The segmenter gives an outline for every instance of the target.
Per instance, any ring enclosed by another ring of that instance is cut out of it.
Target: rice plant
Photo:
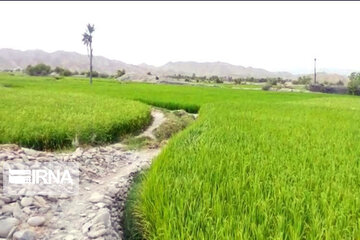
[[[121,84],[117,82],[96,80],[90,88],[85,80],[70,78],[58,80],[50,78],[11,77],[0,75],[0,142],[15,142],[32,146],[62,146],[77,136],[85,142],[110,141],[119,133],[139,130],[149,119],[149,106],[142,103],[173,109],[183,108],[190,112],[199,112],[199,117],[191,126],[173,137],[145,174],[132,196],[136,197],[127,216],[131,216],[143,238],[150,239],[360,239],[360,233],[360,131],[358,127],[360,120],[360,98],[351,96],[299,93],[281,93],[223,88],[137,84]]]

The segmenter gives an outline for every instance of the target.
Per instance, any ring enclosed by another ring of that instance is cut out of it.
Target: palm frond
[[[87,26],[87,30],[90,34],[95,31],[94,24],[93,25],[89,24]]]
[[[88,33],[84,33],[83,35],[83,39],[82,40],[85,45],[89,45],[89,43],[90,43],[92,39],[90,35]]]

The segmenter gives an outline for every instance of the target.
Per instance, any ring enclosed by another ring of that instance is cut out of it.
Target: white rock
[[[110,222],[111,223],[109,210],[106,208],[101,208],[98,212],[98,214],[92,221],[93,224],[100,224],[105,226],[106,227],[110,226]]]
[[[47,207],[47,202],[43,197],[39,196],[34,196],[34,201],[35,199],[34,205],[38,207]]]
[[[2,161],[7,159],[7,155],[5,153],[1,153],[3,154],[0,154],[0,161]]]
[[[98,230],[93,230],[89,232],[88,231],[88,236],[91,238],[96,238],[101,236],[105,234],[107,231],[106,229],[100,229]]]
[[[38,152],[32,149],[24,148],[23,149],[24,153],[27,155],[33,156],[37,156],[38,154]]]
[[[69,195],[65,193],[61,193],[59,197],[58,195],[58,199],[66,199],[70,198],[70,195]]]
[[[50,206],[45,206],[47,207],[43,207],[39,208],[38,212],[42,214],[44,214],[48,212],[51,208]]]
[[[58,200],[57,196],[54,196],[51,195],[47,196],[47,199],[52,202],[57,202]]]
[[[66,240],[76,240],[78,239],[74,236],[72,235],[68,235],[63,239]]]
[[[19,191],[17,194],[21,196],[24,196],[25,195],[27,190],[25,189],[27,188],[23,188],[20,190]]]
[[[29,230],[26,230],[22,231],[18,231],[14,233],[13,238],[16,240],[35,240],[36,238],[36,234],[33,232]]]
[[[101,203],[97,203],[96,206],[99,208],[104,208],[106,206],[105,203],[99,202]]]
[[[43,216],[34,216],[36,217],[32,217],[28,219],[27,223],[32,226],[40,226],[44,224],[46,220]]]
[[[33,198],[29,197],[25,197],[23,198],[22,198],[21,202],[21,206],[26,207],[32,205],[33,201]]]
[[[93,203],[97,203],[103,201],[104,199],[104,195],[97,192],[95,192],[90,196],[89,201]]]
[[[20,197],[16,195],[12,196],[11,195],[12,202],[14,202],[20,199]]]
[[[22,211],[20,206],[18,203],[14,206],[13,211],[13,216],[16,218],[21,220],[22,219],[26,216],[25,215]]]
[[[81,148],[77,148],[75,152],[73,153],[73,157],[76,157],[74,158],[79,157],[83,154],[83,150]]]
[[[1,211],[3,213],[12,213],[14,208],[15,207],[17,203],[9,203],[11,204],[6,204],[2,206]]]
[[[6,238],[10,232],[15,227],[20,223],[18,219],[14,218],[8,218],[0,220],[0,237]]]
[[[26,207],[22,209],[23,212],[29,215],[33,212],[32,211],[30,207]]]
[[[91,224],[90,222],[86,222],[82,227],[82,233],[85,234],[90,230]]]

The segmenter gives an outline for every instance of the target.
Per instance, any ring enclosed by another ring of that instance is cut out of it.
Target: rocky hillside
[[[346,86],[349,81],[348,77],[343,75],[332,73],[319,72],[318,74],[317,72],[317,82],[322,83],[328,83],[335,84],[339,82],[340,81],[344,83]],[[313,74],[308,74],[309,77],[314,78]]]
[[[52,53],[48,53],[41,50],[33,50],[23,51],[8,49],[0,49],[0,70],[9,69],[20,68],[24,69],[28,65],[34,65],[40,63],[44,63],[54,67],[58,66],[63,67],[69,69],[73,71],[87,71],[89,62],[88,56],[73,52],[57,51]],[[93,62],[95,71],[102,72],[112,74],[121,69],[125,69],[129,72],[146,73],[144,68],[134,65],[127,64],[123,62],[116,60],[111,60],[104,57],[99,56],[95,56]]]
[[[295,77],[291,73],[285,72],[270,72],[266,70],[258,68],[246,67],[233,65],[228,63],[220,62],[206,62],[202,63],[194,62],[170,62],[158,68],[164,73],[169,74],[180,74],[191,75],[194,73],[199,76],[207,76],[216,75],[221,76],[244,77],[253,77],[257,78],[268,77],[274,77],[291,78]]]

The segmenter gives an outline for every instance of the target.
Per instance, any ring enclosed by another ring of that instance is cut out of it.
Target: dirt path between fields
[[[122,227],[119,221],[122,215],[129,186],[135,173],[149,166],[153,158],[157,156],[161,149],[157,148],[132,151],[126,149],[121,143],[101,147],[94,147],[86,149],[79,148],[73,153],[56,153],[42,152],[24,148],[20,148],[15,145],[0,145],[0,167],[1,175],[3,163],[7,161],[13,161],[29,165],[36,161],[60,161],[75,162],[79,164],[80,176],[79,191],[77,195],[73,196],[62,195],[57,197],[41,196],[6,196],[0,191],[0,238],[19,239],[60,239],[70,240],[93,239],[103,240],[122,239]],[[161,125],[166,119],[164,114],[158,110],[152,110],[153,123],[139,136],[145,136],[154,139],[152,131]],[[2,175],[0,181],[2,186]]]

